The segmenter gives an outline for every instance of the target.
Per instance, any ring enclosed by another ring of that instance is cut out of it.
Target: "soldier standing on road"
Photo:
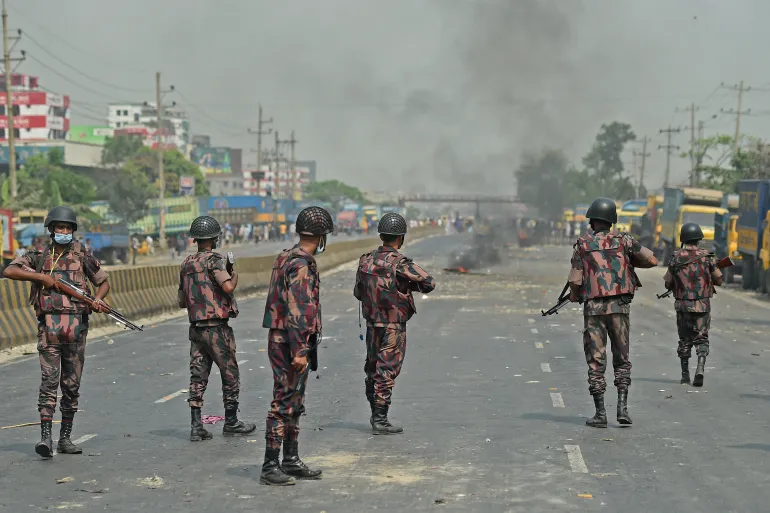
[[[723,279],[721,271],[717,266],[716,256],[704,249],[698,247],[698,242],[703,239],[703,233],[698,224],[687,223],[682,226],[680,233],[681,249],[675,251],[664,277],[665,287],[674,292],[679,340],[677,352],[681,362],[682,377],[680,383],[690,384],[689,363],[692,347],[695,346],[698,360],[693,386],[699,387],[703,386],[706,358],[709,353],[709,343],[708,334],[711,318],[710,313],[711,309],[710,300],[714,293],[714,286],[721,286]]]
[[[187,308],[190,325],[189,331],[190,349],[190,383],[188,400],[191,410],[191,442],[211,439],[213,435],[202,426],[201,411],[204,393],[207,387],[212,364],[216,364],[221,373],[225,421],[222,436],[243,436],[256,431],[256,424],[243,422],[238,419],[239,379],[239,370],[236,357],[236,343],[233,330],[228,323],[229,319],[237,317],[238,311],[233,293],[238,283],[238,275],[219,253],[215,252],[220,234],[220,225],[213,217],[200,216],[191,223],[190,234],[198,246],[198,251],[186,258],[181,266],[178,299],[179,308]]]
[[[296,230],[300,238],[298,244],[280,254],[274,262],[262,326],[268,329],[268,354],[273,372],[273,400],[266,421],[266,451],[260,479],[261,484],[282,486],[295,484],[295,479],[320,479],[322,471],[308,468],[300,458],[298,451],[299,420],[305,409],[304,404],[307,379],[310,370],[317,370],[317,346],[320,341],[322,329],[320,298],[320,278],[314,256],[325,251],[327,236],[335,230],[331,216],[324,208],[313,206],[301,211],[296,220]],[[280,446],[283,445],[283,461],[279,464]]]
[[[383,244],[372,252],[364,255],[360,258],[353,295],[359,300],[367,325],[366,343],[367,355],[364,368],[366,374],[365,392],[371,408],[371,423],[374,435],[386,435],[404,432],[401,427],[393,426],[387,418],[395,381],[401,370],[406,349],[406,323],[416,312],[412,291],[429,293],[435,289],[434,279],[423,269],[398,251],[403,246],[407,228],[406,220],[397,213],[386,213],[377,226]]]
[[[588,370],[589,393],[593,396],[596,409],[595,416],[585,422],[590,427],[607,428],[607,417],[604,403],[607,337],[611,341],[615,379],[614,383],[618,391],[617,419],[620,424],[629,425],[633,423],[627,411],[628,388],[631,382],[631,365],[629,358],[630,305],[636,289],[641,286],[633,267],[650,268],[658,264],[652,252],[626,233],[610,232],[611,226],[617,222],[616,204],[609,198],[597,198],[591,205],[587,213],[592,231],[579,238],[575,244],[568,281],[570,286],[570,300],[584,302],[584,320],[583,341]]]
[[[62,418],[61,428],[57,451],[63,454],[80,454],[83,450],[71,441],[74,417],[78,409],[79,389],[84,364],[89,315],[92,311],[87,304],[63,294],[57,288],[56,277],[65,278],[83,290],[89,291],[87,280],[97,287],[93,311],[105,312],[107,307],[103,300],[110,290],[106,273],[102,270],[99,260],[79,242],[73,242],[73,234],[78,228],[75,211],[65,206],[57,206],[49,212],[43,224],[49,230],[52,244],[46,247],[38,246],[23,256],[16,258],[6,269],[3,274],[5,278],[32,282],[30,305],[34,307],[38,322],[38,348],[42,377],[38,405],[41,422],[41,439],[34,448],[40,456],[48,458],[53,456],[52,439],[52,425],[59,385],[62,392],[60,407]]]

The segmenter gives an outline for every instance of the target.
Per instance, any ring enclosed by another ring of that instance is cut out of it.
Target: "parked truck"
[[[735,275],[741,275],[742,271],[742,259],[737,249],[737,242],[738,238],[737,227],[737,222],[739,218],[739,194],[729,194],[724,196],[722,206],[727,212],[719,212],[715,213],[714,252],[720,260],[727,256],[731,257],[735,265],[728,267],[723,270],[726,284],[733,283]]]
[[[767,267],[767,257],[762,254],[765,225],[767,214],[770,209],[770,180],[741,180],[739,184],[739,218],[737,224],[738,239],[737,244],[737,250],[743,259],[742,288],[747,289],[758,289],[762,292],[766,291],[765,271]]]
[[[110,265],[114,265],[119,262],[129,263],[129,254],[130,240],[127,226],[124,224],[98,224],[91,227],[91,231],[85,232],[78,232],[79,237],[83,243],[87,243],[100,261],[105,264]]]
[[[701,227],[704,237],[701,245],[713,251],[714,231],[714,215],[719,212],[723,213],[728,211],[722,208],[723,192],[714,190],[697,188],[665,188],[663,209],[660,218],[660,231],[658,247],[658,254],[662,256],[661,263],[667,265],[675,249],[681,246],[679,235],[681,226],[686,223],[696,223]]]

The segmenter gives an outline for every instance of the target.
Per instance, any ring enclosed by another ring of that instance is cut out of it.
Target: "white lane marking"
[[[531,333],[536,334],[540,333],[539,332],[537,328],[531,328]]]
[[[535,323],[535,319],[531,318],[528,318],[528,323],[532,324]]]
[[[329,317],[328,321],[331,322],[333,322],[340,318],[338,317],[340,316],[335,316],[337,315]]]
[[[359,308],[356,306],[352,307],[351,307],[346,310],[346,312],[352,312]]]
[[[564,445],[565,449],[567,453],[570,465],[573,472],[584,473],[588,473],[588,470],[584,460],[579,445]]]
[[[550,393],[550,394],[552,401],[553,407],[555,407],[564,408],[565,406],[562,395],[559,393]]]
[[[87,434],[71,441],[76,445],[81,444],[97,436],[97,434]],[[57,448],[58,444],[58,440],[52,440],[53,450],[54,455],[58,454]]]
[[[96,434],[86,434],[73,441],[73,443],[77,445],[85,443],[85,442],[94,438],[98,435]]]
[[[250,360],[246,359],[244,359],[237,362],[240,366],[241,365],[248,362]]]
[[[543,343],[539,342],[537,342],[536,341],[535,346],[538,349],[542,349],[544,348]]]
[[[550,373],[551,371],[550,364],[548,363],[541,363],[541,368],[542,372],[546,373]]]
[[[175,392],[155,401],[156,404],[166,402],[170,400],[183,394],[188,392],[188,389],[184,389]]]

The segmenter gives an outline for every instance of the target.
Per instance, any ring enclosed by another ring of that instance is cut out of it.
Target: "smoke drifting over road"
[[[671,120],[672,109],[706,97],[719,82],[742,79],[762,85],[768,79],[757,65],[768,40],[760,21],[770,15],[770,4],[761,0],[743,0],[740,9],[716,0],[621,2],[614,0],[269,0],[210,2],[202,0],[136,0],[122,3],[87,0],[64,4],[38,0],[10,3],[12,26],[23,28],[66,63],[119,89],[90,82],[27,42],[21,46],[74,80],[66,80],[29,60],[22,72],[40,75],[46,87],[72,95],[74,121],[97,124],[109,101],[152,101],[155,71],[161,70],[166,84],[174,84],[187,98],[167,96],[190,108],[193,132],[211,134],[215,144],[242,147],[247,152],[256,145],[245,129],[256,125],[257,103],[261,102],[283,138],[296,129],[299,157],[318,159],[320,178],[338,178],[368,189],[515,192],[513,173],[522,150],[551,146],[562,147],[576,162],[586,153],[601,122],[629,121],[639,135],[653,135]],[[650,180],[660,175],[662,155],[654,154],[648,165]],[[104,94],[98,96],[77,84],[86,83]],[[733,30],[740,19],[741,32]]]

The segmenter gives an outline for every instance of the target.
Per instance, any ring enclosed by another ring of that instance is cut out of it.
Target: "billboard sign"
[[[56,147],[64,151],[64,148],[60,146],[48,146],[26,145],[15,145],[16,155],[16,164],[23,164],[29,158],[34,155],[42,154],[46,154]],[[9,150],[7,145],[0,146],[0,164],[9,164]]]
[[[188,196],[194,195],[195,189],[195,178],[192,176],[180,176],[180,193],[183,195]]]
[[[75,142],[79,142],[91,144],[104,145],[108,137],[113,137],[114,133],[114,128],[91,125],[71,125],[68,134],[68,139]]]
[[[215,174],[232,173],[232,157],[230,148],[222,147],[195,147],[191,153],[191,161],[197,164],[204,174]]]

